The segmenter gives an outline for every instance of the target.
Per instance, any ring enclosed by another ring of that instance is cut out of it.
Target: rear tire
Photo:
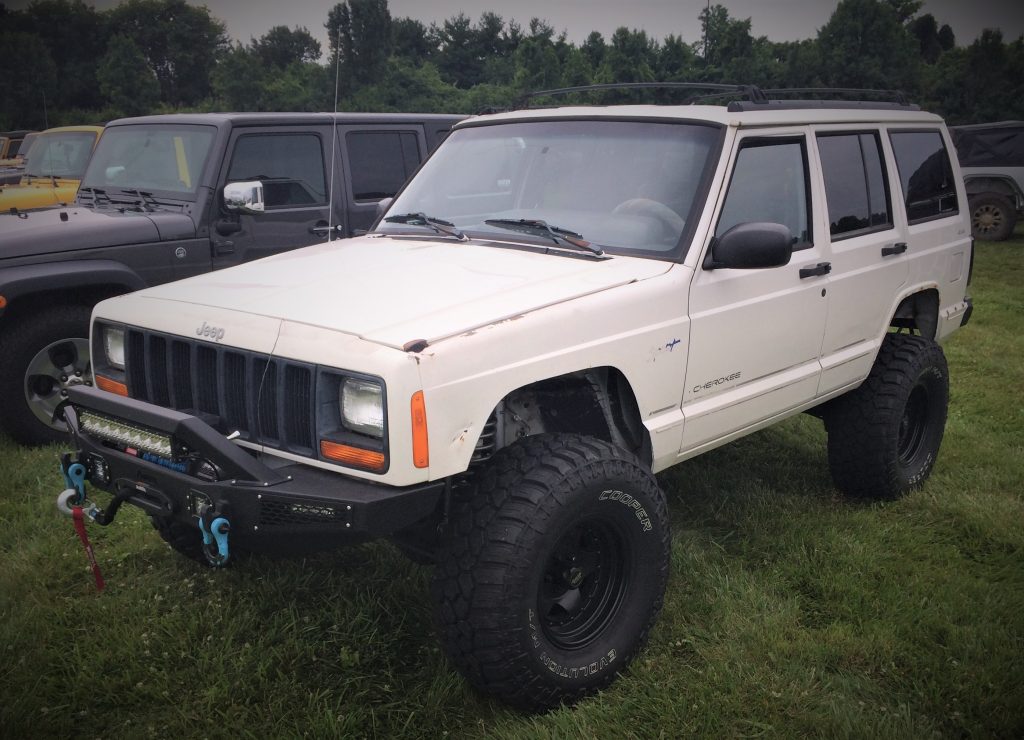
[[[944,432],[948,403],[948,368],[943,352],[937,343],[919,336],[887,334],[869,376],[860,387],[833,402],[826,416],[829,464],[835,485],[847,495],[864,498],[894,499],[920,486],[927,478],[935,463]]]
[[[1011,236],[1016,224],[1016,213],[1013,205],[1010,200],[1003,196],[992,193],[985,193],[969,199],[971,218],[972,235],[978,239],[990,241],[1003,241]]]
[[[477,689],[518,707],[537,712],[572,703],[609,685],[642,648],[661,608],[669,564],[669,528],[664,497],[650,471],[628,453],[604,441],[576,435],[541,435],[526,438],[500,451],[456,498],[444,533],[432,587],[443,644],[451,661]]]
[[[0,337],[3,353],[0,370],[0,426],[15,440],[28,446],[68,440],[68,431],[65,422],[50,422],[53,412],[63,400],[68,386],[91,382],[91,369],[88,339],[91,308],[79,305],[58,305],[34,314],[22,314]]]

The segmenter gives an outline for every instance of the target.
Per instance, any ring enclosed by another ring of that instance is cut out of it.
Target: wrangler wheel
[[[79,384],[91,384],[91,370],[88,337],[90,310],[87,306],[57,306],[31,315],[21,315],[0,337],[4,349],[0,370],[0,426],[17,441],[28,445],[67,440],[68,429],[63,420],[53,421],[53,413],[66,397],[69,387]]]

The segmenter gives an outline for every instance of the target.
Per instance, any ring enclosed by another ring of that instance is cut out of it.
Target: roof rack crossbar
[[[643,83],[610,83],[571,87],[539,91],[528,93],[520,97],[516,107],[525,107],[525,103],[532,98],[563,95],[581,92],[589,92],[610,90],[649,89],[706,90],[717,90],[719,95],[744,95],[750,102],[765,103],[769,100],[760,88],[754,85],[740,85],[709,83],[664,82],[645,82]]]
[[[768,98],[778,95],[795,94],[846,95],[872,95],[890,98],[892,102],[905,106],[911,105],[903,92],[899,90],[856,88],[807,87],[803,88],[772,88],[760,90]]]

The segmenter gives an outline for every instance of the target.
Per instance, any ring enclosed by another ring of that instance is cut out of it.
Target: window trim
[[[884,232],[896,228],[891,193],[890,174],[886,165],[885,151],[882,145],[882,132],[878,129],[868,129],[815,131],[815,138],[816,146],[818,138],[834,136],[856,136],[861,155],[861,160],[868,200],[869,219],[870,215],[871,191],[864,156],[864,150],[859,137],[865,135],[873,135],[877,147],[877,151],[882,170],[883,189],[890,223],[876,226],[870,226],[837,234],[832,234],[830,216],[828,216],[828,191],[825,175],[825,166],[821,165],[822,182],[825,192],[825,209],[830,242],[832,243],[871,234]],[[822,162],[821,150],[819,146],[818,151],[818,160]]]
[[[717,238],[718,230],[724,209],[729,197],[733,180],[736,174],[736,165],[742,151],[748,148],[797,143],[800,147],[804,176],[805,200],[808,240],[795,242],[792,248],[793,252],[814,248],[814,212],[812,208],[812,200],[807,141],[807,133],[794,133],[777,136],[754,135],[740,139],[735,157],[731,161],[728,182],[726,186],[724,196],[711,232],[713,239]]]
[[[943,129],[939,127],[935,128],[898,128],[886,127],[893,158],[900,181],[901,198],[908,227],[911,226],[954,217],[961,214],[961,202],[960,193],[957,187],[957,174],[952,165],[953,160],[950,156],[950,142],[943,134]],[[902,178],[899,159],[892,135],[903,133],[930,133],[938,135],[946,154],[947,163],[949,164],[953,182],[953,191],[956,198],[957,206],[955,210],[911,220],[906,201],[906,195],[903,191]]]
[[[264,130],[243,132],[236,136],[231,144],[231,155],[227,162],[224,178],[224,185],[236,182],[245,182],[245,180],[234,179],[230,177],[237,153],[238,146],[243,139],[257,137],[276,137],[289,136],[314,137],[319,145],[323,175],[323,180],[325,191],[322,202],[300,204],[270,205],[265,205],[265,212],[278,212],[282,211],[321,208],[326,207],[330,202],[330,185],[327,168],[327,162],[322,135],[317,131],[301,130],[271,131]],[[220,206],[224,210],[223,197],[223,187],[219,195]]]

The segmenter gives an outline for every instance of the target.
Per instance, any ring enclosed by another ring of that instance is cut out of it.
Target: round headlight
[[[343,382],[340,397],[340,407],[342,422],[347,429],[379,439],[383,437],[383,420],[384,416],[382,387],[379,383],[358,378],[348,378]]]
[[[123,328],[103,327],[103,344],[107,362],[113,367],[120,370],[124,370],[125,358],[125,332]]]

